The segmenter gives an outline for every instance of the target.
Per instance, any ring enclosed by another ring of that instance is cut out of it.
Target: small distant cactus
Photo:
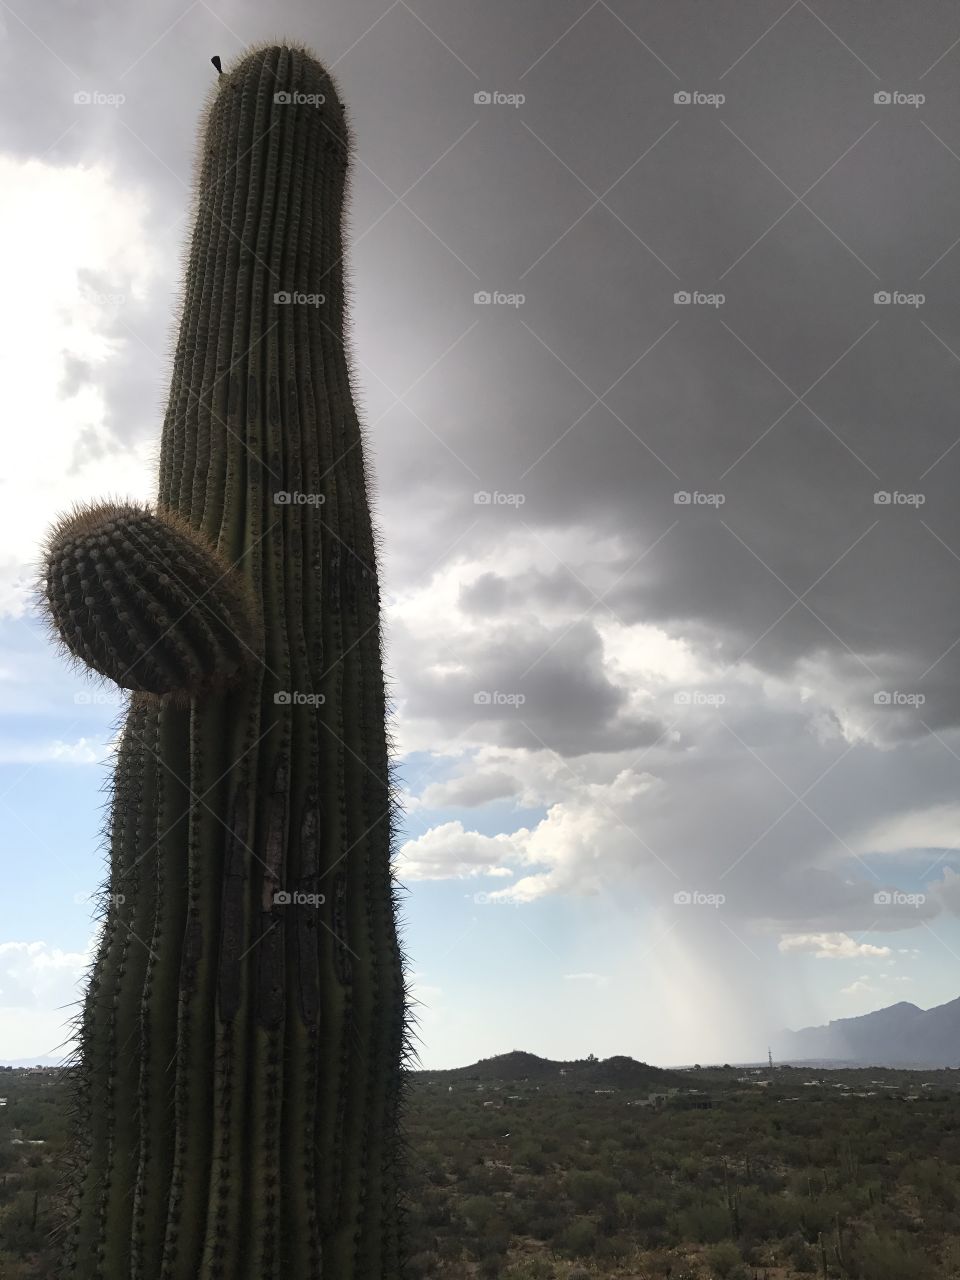
[[[78,1054],[72,1070],[74,1141],[64,1192],[62,1279],[84,1280],[399,1280],[405,1273],[400,1112],[408,1041],[404,958],[397,935],[397,887],[391,867],[396,806],[390,778],[375,550],[359,422],[353,405],[344,337],[342,209],[350,148],[343,108],[328,72],[300,45],[256,46],[215,80],[199,151],[195,212],[170,396],[162,433],[157,504],[104,503],[72,512],[50,533],[39,591],[59,642],[73,659],[132,693],[119,741],[108,829],[110,860],[100,938],[77,1026]],[[323,305],[290,305],[290,289],[324,297]]]

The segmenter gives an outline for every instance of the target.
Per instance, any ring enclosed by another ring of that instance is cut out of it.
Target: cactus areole
[[[330,76],[306,48],[255,46],[215,80],[196,159],[194,215],[154,509],[109,501],[61,518],[49,537],[41,591],[59,641],[72,658],[132,693],[119,740],[108,824],[109,874],[103,892],[103,929],[76,1025],[78,1050],[67,1074],[74,1094],[75,1136],[64,1192],[63,1275],[88,1280],[385,1280],[404,1275],[401,1090],[410,1049],[403,955],[397,931],[398,888],[391,864],[396,827],[387,733],[375,549],[362,442],[345,352],[342,217],[350,145],[343,107]]]

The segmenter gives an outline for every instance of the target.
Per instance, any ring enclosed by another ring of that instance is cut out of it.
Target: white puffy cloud
[[[780,952],[810,952],[820,959],[847,959],[867,957],[887,957],[893,954],[890,947],[855,941],[845,933],[829,933],[803,934],[785,935],[778,944]]]
[[[551,806],[543,820],[535,826],[493,836],[465,830],[460,820],[443,823],[406,842],[399,851],[396,868],[401,879],[436,879],[513,874],[525,867],[544,868],[488,895],[494,901],[528,902],[552,892],[596,893],[605,878],[634,864],[643,841],[628,820],[634,805],[657,788],[656,778],[624,769],[609,783],[585,783],[577,786],[569,797]]]
[[[876,992],[877,988],[870,983],[866,978],[861,978],[856,980],[847,986],[840,989],[840,994],[850,996],[854,996],[863,994]]]
[[[488,836],[466,830],[458,819],[431,828],[421,836],[404,844],[398,854],[396,864],[398,874],[402,880],[421,880],[474,877],[482,875],[509,874],[509,870],[501,866],[502,859],[511,853],[516,856],[511,837],[504,835]]]
[[[40,1058],[50,1055],[65,1056],[72,1046],[65,1043],[68,1032],[67,1023],[82,993],[82,981],[92,957],[93,939],[85,952],[70,952],[41,941],[9,941],[0,943],[0,1039],[6,1059]]]

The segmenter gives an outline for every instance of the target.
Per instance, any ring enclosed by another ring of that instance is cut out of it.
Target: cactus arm
[[[237,681],[256,659],[257,633],[252,602],[243,579],[176,514],[130,504],[101,503],[78,509],[55,526],[46,548],[45,600],[59,641],[73,658],[124,688],[161,695],[200,694]]]

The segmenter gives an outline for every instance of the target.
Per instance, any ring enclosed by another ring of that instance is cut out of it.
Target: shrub
[[[548,1162],[541,1147],[537,1144],[530,1142],[526,1142],[518,1145],[513,1156],[514,1163],[522,1166],[534,1173],[542,1173],[546,1170]]]
[[[595,1252],[598,1258],[609,1259],[623,1259],[633,1252],[634,1248],[632,1240],[627,1236],[621,1233],[616,1233],[609,1235],[603,1235],[597,1243]]]
[[[706,1252],[707,1260],[715,1275],[722,1280],[728,1280],[742,1264],[740,1249],[732,1241],[724,1241],[715,1245]]]
[[[852,1256],[848,1263],[853,1274],[858,1274],[864,1280],[903,1280],[908,1277],[912,1280],[936,1280],[937,1274],[928,1258],[921,1250],[910,1244],[888,1236],[868,1235],[856,1240],[851,1250]]]
[[[497,1205],[490,1197],[482,1195],[473,1195],[467,1197],[460,1206],[460,1215],[471,1229],[478,1232],[486,1231],[491,1220],[498,1212]]]
[[[614,1179],[598,1172],[573,1171],[566,1177],[567,1193],[579,1209],[587,1211],[605,1206],[613,1207],[620,1184]]]
[[[578,1217],[569,1223],[560,1236],[559,1245],[564,1252],[573,1257],[592,1254],[595,1247],[597,1236],[596,1226],[591,1219],[584,1217]]]
[[[730,1226],[729,1213],[725,1205],[706,1203],[682,1211],[678,1216],[679,1231],[682,1238],[707,1243],[716,1243],[721,1241],[729,1234]]]

